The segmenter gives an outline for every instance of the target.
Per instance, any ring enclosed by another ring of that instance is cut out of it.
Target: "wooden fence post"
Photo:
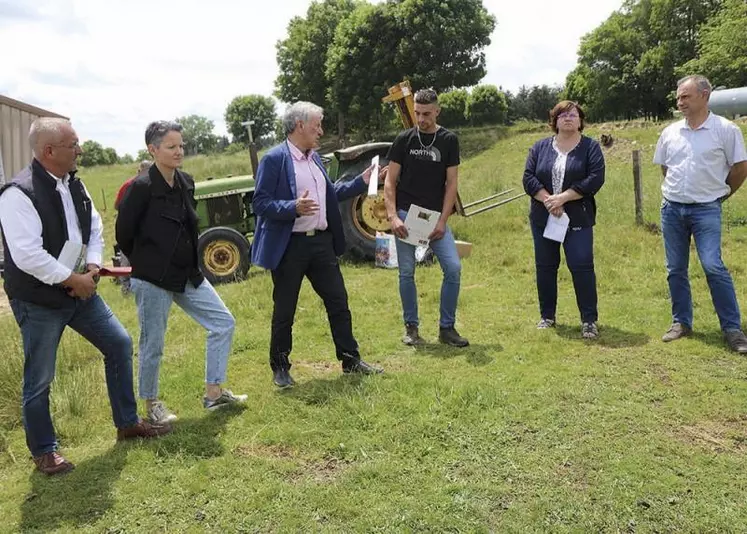
[[[635,150],[632,152],[633,162],[634,195],[635,199],[635,216],[637,225],[644,225],[643,212],[643,198],[641,174],[640,163],[640,150]]]

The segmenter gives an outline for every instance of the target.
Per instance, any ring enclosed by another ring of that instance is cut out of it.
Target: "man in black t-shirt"
[[[390,161],[388,176],[385,183],[385,198],[387,213],[396,241],[399,269],[399,287],[403,310],[405,333],[402,340],[406,345],[417,345],[424,341],[419,335],[417,292],[414,278],[416,261],[415,256],[416,246],[402,241],[409,234],[403,222],[411,204],[441,213],[436,226],[429,238],[429,245],[439,260],[444,275],[441,291],[439,330],[439,339],[442,343],[459,347],[467,346],[469,342],[457,332],[454,326],[460,285],[461,265],[453,235],[446,223],[455,206],[458,185],[459,145],[457,136],[436,123],[440,109],[436,92],[430,88],[416,92],[414,99],[414,110],[418,125],[399,134],[391,146],[387,157]]]

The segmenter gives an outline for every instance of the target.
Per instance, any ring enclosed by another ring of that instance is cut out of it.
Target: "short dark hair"
[[[550,112],[549,125],[555,133],[558,133],[557,122],[560,115],[561,114],[575,109],[578,113],[580,121],[579,132],[583,131],[585,124],[585,113],[578,103],[569,100],[565,100],[556,104]]]
[[[421,89],[416,92],[414,96],[414,102],[421,104],[438,104],[438,96],[436,92],[433,88],[428,88],[426,89]]]
[[[145,138],[146,146],[153,144],[158,147],[163,139],[169,132],[173,131],[181,133],[183,129],[182,125],[174,121],[167,121],[161,120],[152,122],[147,127],[145,133]]]

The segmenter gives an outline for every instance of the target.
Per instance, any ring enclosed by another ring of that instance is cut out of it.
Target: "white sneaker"
[[[177,420],[177,416],[168,410],[162,400],[153,402],[149,411],[148,412],[147,417],[150,423],[154,425],[162,425],[169,424]]]
[[[248,398],[247,394],[237,395],[233,394],[231,390],[223,389],[220,396],[217,398],[212,400],[207,398],[207,396],[203,396],[203,406],[208,410],[213,410],[225,406],[245,403]]]

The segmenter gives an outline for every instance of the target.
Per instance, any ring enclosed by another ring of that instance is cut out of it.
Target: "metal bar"
[[[483,203],[503,195],[513,192],[516,189],[510,189],[476,201],[470,203],[462,206],[464,209]]]
[[[510,198],[482,208],[476,210],[470,213],[465,213],[463,217],[470,217],[478,214],[495,208],[512,201],[525,196],[524,194],[520,194]]]

